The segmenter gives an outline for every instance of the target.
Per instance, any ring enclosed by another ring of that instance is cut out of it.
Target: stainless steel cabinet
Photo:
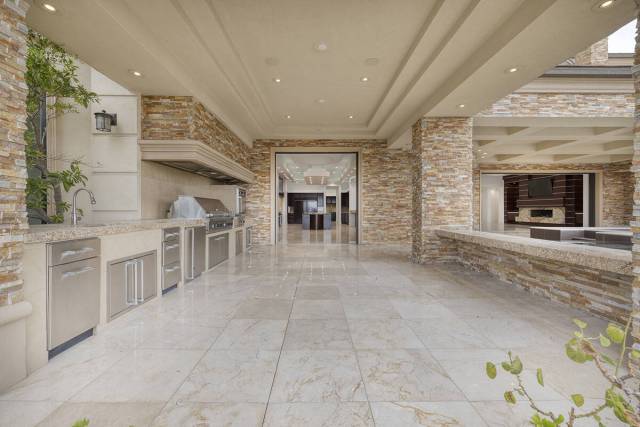
[[[235,252],[237,256],[243,252],[244,239],[243,236],[243,230],[241,229],[236,231],[236,236],[235,234],[236,240]]]
[[[229,233],[225,233],[220,235],[211,237],[209,239],[209,252],[208,267],[211,268],[223,262],[229,258]]]
[[[100,293],[100,244],[99,239],[92,238],[49,244],[47,248],[48,265],[47,280],[47,350],[55,350],[50,354],[56,354],[64,344],[84,333],[90,334],[99,321]]]
[[[185,229],[185,278],[191,280],[197,277],[205,270],[206,234],[206,230],[204,226],[197,227],[190,227]]]
[[[246,239],[246,243],[245,248],[248,249],[252,247],[252,227],[248,227],[245,229]]]
[[[163,239],[162,246],[163,250],[162,255],[162,289],[163,293],[167,290],[177,285],[181,279],[181,263],[180,259],[181,255],[180,248],[180,228],[171,228],[163,230]]]
[[[156,262],[157,256],[156,251],[152,251],[109,263],[108,270],[108,310],[109,320],[125,312],[135,306],[143,303],[157,294],[157,285]]]

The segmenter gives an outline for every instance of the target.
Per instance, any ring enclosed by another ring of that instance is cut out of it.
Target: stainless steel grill
[[[210,233],[232,228],[234,224],[234,217],[228,211],[220,200],[216,199],[203,198],[199,197],[185,196],[181,195],[172,204],[169,215],[173,218],[202,218],[207,220],[206,225],[207,233]]]

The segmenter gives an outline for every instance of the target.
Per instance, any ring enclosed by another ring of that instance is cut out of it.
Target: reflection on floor
[[[333,222],[331,230],[304,230],[301,224],[295,224],[283,225],[280,229],[278,237],[278,241],[284,244],[317,243],[355,243],[357,238],[356,235],[356,228],[352,226],[342,224],[339,228]]]
[[[573,332],[571,317],[580,317],[589,323],[589,336],[606,327],[606,322],[530,294],[460,266],[418,266],[408,262],[407,253],[368,245],[285,245],[256,248],[225,263],[183,287],[151,301],[108,324],[100,333],[62,354],[8,392],[0,396],[0,425],[13,427],[34,425],[69,426],[77,419],[88,417],[92,426],[232,426],[374,426],[525,426],[532,412],[524,402],[511,406],[503,401],[503,392],[512,382],[502,371],[493,382],[485,376],[485,361],[504,361],[506,349],[513,349],[523,358],[528,389],[544,408],[567,411],[571,393],[584,393],[588,409],[601,403],[605,385],[591,365],[576,365],[564,355],[563,345]],[[535,367],[544,368],[545,388],[538,386],[535,377]],[[607,409],[604,425],[619,425]]]

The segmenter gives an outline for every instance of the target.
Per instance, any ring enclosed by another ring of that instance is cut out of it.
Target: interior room
[[[358,243],[358,210],[357,153],[276,153],[277,192],[276,196],[277,216],[277,241],[288,244],[305,243]]]

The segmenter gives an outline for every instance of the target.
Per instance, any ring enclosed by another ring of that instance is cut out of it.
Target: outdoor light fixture
[[[615,0],[605,0],[599,4],[599,8],[604,9],[611,7],[615,2]]]
[[[111,132],[111,126],[117,126],[117,114],[112,114],[108,113],[104,110],[101,112],[95,113],[96,121],[96,130],[104,132]]]

